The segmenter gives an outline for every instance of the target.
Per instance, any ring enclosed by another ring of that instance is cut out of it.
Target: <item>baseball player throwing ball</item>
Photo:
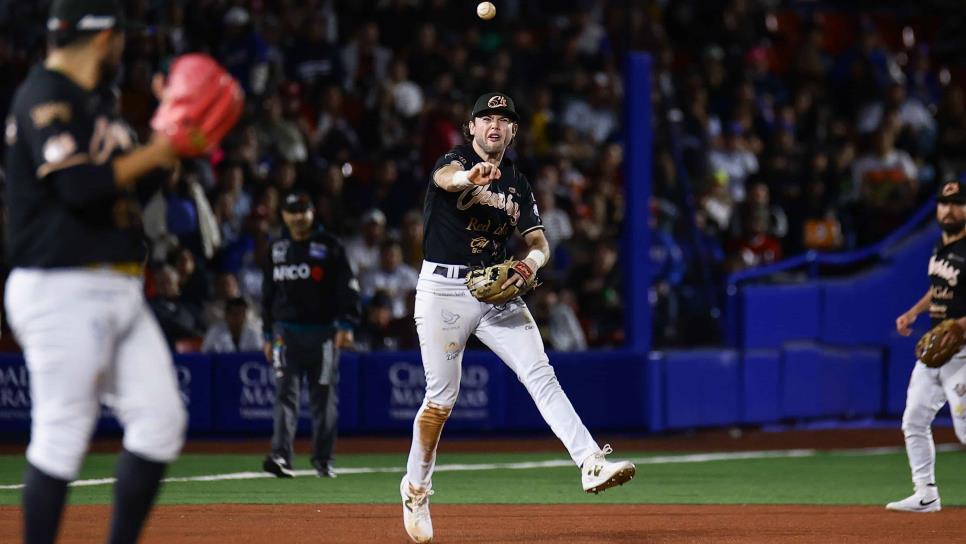
[[[519,295],[535,285],[537,270],[546,264],[550,252],[529,182],[504,155],[517,133],[519,120],[513,101],[503,93],[487,93],[476,101],[468,127],[471,144],[457,146],[437,160],[425,201],[424,218],[424,261],[418,283],[414,312],[426,380],[426,395],[415,419],[407,472],[400,484],[405,530],[415,542],[430,542],[433,536],[428,497],[432,494],[432,477],[441,431],[456,402],[459,390],[463,350],[471,333],[493,350],[516,374],[532,396],[540,412],[581,470],[583,490],[594,493],[625,482],[635,475],[635,466],[628,461],[608,462],[609,445],[601,449],[581,421],[554,375],[534,319]],[[515,229],[523,235],[529,252],[523,261],[506,261],[505,243]]]
[[[111,86],[120,65],[128,23],[114,0],[54,0],[47,23],[50,50],[44,62],[34,68],[17,92],[5,126],[7,170],[8,256],[13,269],[6,286],[6,306],[11,326],[24,351],[30,376],[32,424],[22,500],[25,543],[47,543],[55,541],[70,482],[78,473],[103,401],[111,406],[124,428],[123,450],[118,459],[109,543],[135,543],[151,508],[167,464],[176,458],[182,445],[186,419],[170,354],[159,328],[142,295],[141,267],[145,254],[137,193],[156,168],[172,166],[179,156],[202,155],[215,146],[241,113],[242,95],[237,85],[212,59],[198,55],[183,56],[173,64],[159,109],[151,123],[156,131],[148,145],[136,147],[131,129],[117,115],[117,98]]]
[[[930,427],[938,411],[948,400],[952,413],[955,432],[960,441],[966,443],[966,350],[962,350],[966,325],[966,287],[961,280],[966,279],[962,273],[966,268],[966,186],[954,180],[941,184],[936,216],[943,233],[928,264],[930,287],[922,298],[908,311],[896,319],[896,330],[905,337],[911,333],[910,328],[918,315],[928,310],[934,327],[920,339],[916,347],[917,361],[910,377],[902,426],[915,492],[908,498],[885,505],[888,510],[912,512],[936,512],[941,510],[940,494],[935,482],[935,448]]]

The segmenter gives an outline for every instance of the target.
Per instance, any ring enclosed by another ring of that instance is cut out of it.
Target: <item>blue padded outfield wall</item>
[[[884,347],[834,347],[814,342],[790,342],[779,349],[733,350],[714,349],[655,352],[648,356],[619,351],[550,354],[556,375],[581,417],[591,429],[634,432],[765,423],[818,418],[867,417],[900,412],[911,362],[909,340]],[[182,396],[190,413],[189,430],[193,436],[241,435],[270,437],[274,380],[271,366],[257,353],[248,354],[175,356]],[[348,352],[341,357],[340,404],[340,431],[352,434],[408,434],[423,395],[424,380],[418,352],[362,354]],[[464,359],[461,394],[446,433],[529,432],[547,433],[547,428],[529,396],[513,373],[491,352],[468,352]],[[19,440],[29,432],[29,378],[21,356],[9,355],[0,358],[0,435]],[[116,433],[119,427],[106,409],[98,427],[102,433]],[[307,410],[303,409],[299,429],[308,433]]]

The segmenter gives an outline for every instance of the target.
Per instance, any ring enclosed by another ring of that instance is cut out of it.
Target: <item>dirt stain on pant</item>
[[[432,459],[439,441],[443,427],[445,423],[452,411],[453,407],[445,407],[432,403],[428,403],[418,416],[418,423],[425,462],[430,462]]]

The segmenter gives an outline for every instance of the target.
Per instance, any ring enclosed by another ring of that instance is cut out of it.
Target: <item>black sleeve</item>
[[[521,197],[520,206],[520,216],[517,227],[521,234],[525,234],[533,230],[544,229],[543,223],[538,210],[532,190],[526,178],[522,174],[518,174],[520,182],[519,189]]]
[[[275,287],[273,277],[273,269],[271,255],[269,255],[263,266],[262,299],[262,311],[263,339],[270,342],[273,337],[273,307],[275,292]]]
[[[344,248],[340,244],[338,253],[334,257],[336,290],[338,299],[338,310],[336,318],[341,327],[357,328],[361,322],[361,307],[359,282],[353,273],[348,261]]]
[[[457,149],[452,149],[437,160],[431,172],[430,178],[435,186],[435,175],[438,170],[454,162],[460,164],[465,171],[471,168],[469,159]]]
[[[84,120],[78,118],[77,107],[64,100],[33,105],[28,112],[19,112],[17,123],[30,148],[32,163],[37,166],[35,174],[38,180],[49,180],[55,192],[66,205],[75,208],[82,208],[96,202],[115,198],[119,194],[115,185],[113,166],[109,160],[97,165],[88,152],[93,126],[85,126]]]

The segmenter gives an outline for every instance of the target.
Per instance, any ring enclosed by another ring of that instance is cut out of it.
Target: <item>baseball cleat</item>
[[[280,456],[269,455],[265,459],[262,466],[264,471],[272,474],[279,478],[294,478],[295,475],[293,470],[289,466],[287,461]]]
[[[400,485],[400,492],[402,497],[404,525],[406,532],[413,541],[419,543],[427,543],[433,540],[433,530],[429,507],[429,496],[433,494],[432,490],[417,491],[404,476]]]
[[[937,512],[941,511],[941,502],[937,487],[934,485],[929,485],[924,487],[917,489],[915,493],[909,497],[900,501],[891,502],[886,505],[886,509],[894,511],[922,513]]]
[[[586,492],[596,494],[611,487],[622,485],[633,478],[637,472],[634,464],[628,461],[609,461],[604,457],[613,451],[608,443],[601,451],[588,457],[581,466],[583,488]]]

